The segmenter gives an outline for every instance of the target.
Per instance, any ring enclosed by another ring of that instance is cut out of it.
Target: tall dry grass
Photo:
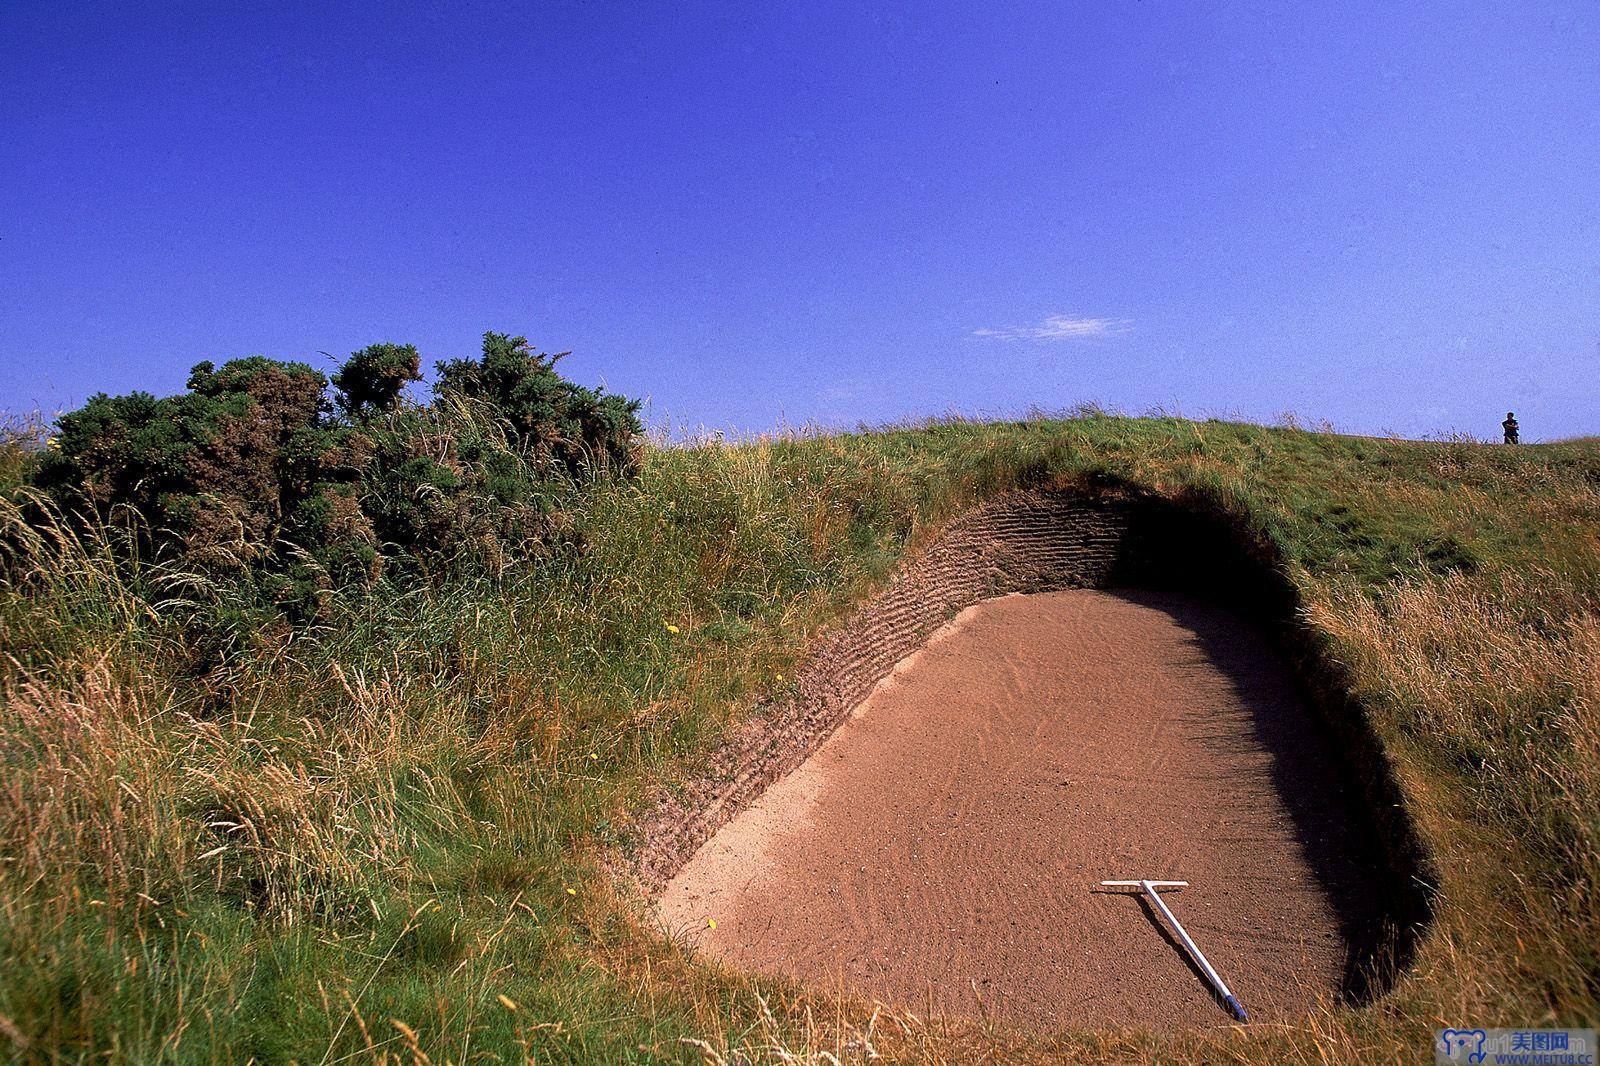
[[[1400,581],[1373,596],[1348,588],[1313,606],[1312,620],[1335,639],[1360,682],[1359,696],[1373,708],[1410,761],[1413,791],[1427,807],[1431,842],[1447,875],[1438,947],[1450,955],[1458,1016],[1481,1014],[1547,1020],[1591,1017],[1600,980],[1600,600],[1597,589],[1572,587],[1555,574],[1535,570],[1478,576],[1455,573],[1432,579]]]

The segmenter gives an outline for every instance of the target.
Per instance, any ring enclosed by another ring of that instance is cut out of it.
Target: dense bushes
[[[636,415],[639,403],[617,396],[607,396],[566,381],[554,369],[554,364],[568,353],[549,356],[532,351],[525,338],[493,333],[485,334],[481,360],[455,360],[438,364],[440,395],[486,404],[507,422],[514,445],[539,457],[553,459],[574,472],[599,457],[613,464],[631,465],[639,425]]]
[[[413,345],[375,344],[353,354],[343,367],[332,376],[331,382],[335,389],[338,406],[349,416],[358,417],[372,413],[393,411],[398,404],[402,390],[408,384],[421,379],[419,354]]]
[[[59,431],[31,477],[41,520],[49,509],[73,523],[123,530],[131,556],[173,560],[208,576],[233,575],[292,613],[310,613],[338,586],[372,581],[387,569],[433,572],[466,567],[497,569],[544,537],[555,524],[550,499],[597,470],[631,471],[642,431],[636,401],[575,385],[555,372],[556,357],[537,352],[521,337],[487,333],[481,358],[442,362],[432,403],[407,404],[402,390],[420,377],[420,357],[412,345],[377,344],[357,352],[329,378],[307,365],[256,357],[194,367],[185,395],[159,399],[144,392],[115,397],[101,394],[59,420]]]

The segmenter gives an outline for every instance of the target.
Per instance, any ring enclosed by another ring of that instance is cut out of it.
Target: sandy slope
[[[658,903],[662,921],[726,963],[833,984],[910,1008],[978,1012],[1033,1026],[1122,1023],[1223,1024],[1229,1019],[1139,899],[1091,891],[1102,878],[1184,878],[1194,885],[1169,901],[1256,1019],[1278,1019],[1342,988],[1349,934],[1368,921],[1359,834],[1326,743],[1262,635],[1224,610],[1171,594],[1070,591],[992,600],[969,609],[898,667],[814,756],[714,836],[671,881]]]

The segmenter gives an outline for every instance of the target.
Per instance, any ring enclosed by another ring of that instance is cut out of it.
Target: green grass
[[[1243,424],[1091,416],[1004,424],[942,423],[872,433],[649,448],[637,479],[572,489],[561,502],[563,544],[491,581],[382,587],[345,598],[317,628],[247,625],[229,593],[167,568],[118,569],[102,541],[49,530],[0,590],[5,693],[0,720],[0,1045],[20,1059],[164,1061],[697,1061],[743,1052],[757,1061],[874,1051],[896,1060],[1152,1057],[1172,1061],[1417,1060],[1443,1025],[1595,1023],[1600,983],[1600,446],[1592,441],[1522,448],[1350,438]],[[1411,972],[1377,1005],[1327,1008],[1300,1025],[1215,1034],[1069,1033],[1043,1038],[888,1013],[710,969],[659,937],[599,865],[648,788],[686,770],[731,721],[782,690],[809,638],[884,581],[902,557],[971,503],[1014,487],[1097,473],[1202,496],[1273,540],[1331,657],[1346,665],[1442,870],[1438,913]],[[15,482],[25,460],[9,452],[0,477]]]

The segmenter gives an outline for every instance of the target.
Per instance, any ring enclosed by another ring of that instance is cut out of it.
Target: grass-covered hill
[[[1206,1062],[1419,1061],[1443,1025],[1595,1024],[1600,971],[1600,444],[1585,442],[1519,448],[1352,438],[1231,423],[1088,416],[638,448],[622,460],[554,471],[494,413],[463,409],[416,431],[449,456],[445,437],[492,443],[498,473],[458,469],[455,511],[495,535],[489,563],[453,566],[372,533],[373,517],[443,498],[416,481],[385,503],[386,481],[345,469],[333,490],[375,559],[346,581],[306,543],[227,541],[260,557],[235,572],[114,519],[75,519],[40,502],[35,453],[7,453],[6,564],[0,588],[0,1047],[19,1059],[215,1062],[734,1061],[1130,1059]],[[1086,1032],[1028,1036],[842,1002],[704,967],[661,936],[605,863],[649,789],[688,771],[733,721],[782,691],[811,638],[881,583],[945,521],[1002,490],[1099,475],[1207,501],[1277,548],[1310,624],[1384,744],[1439,875],[1434,917],[1411,971],[1371,1006],[1332,1006],[1301,1024],[1180,1034]],[[496,521],[499,494],[538,515],[537,536],[510,538]],[[359,432],[335,410],[318,416],[326,433]]]

